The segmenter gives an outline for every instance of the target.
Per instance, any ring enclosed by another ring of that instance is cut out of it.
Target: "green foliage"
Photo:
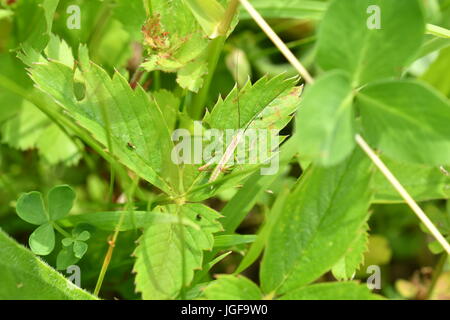
[[[396,0],[321,0],[251,1],[314,78],[305,82],[261,32],[246,11],[233,0],[106,0],[76,0],[82,14],[79,18],[67,11],[67,0],[0,1],[0,299],[79,299],[116,298],[120,299],[299,300],[366,300],[405,297],[417,299],[437,298],[448,285],[444,250],[404,203],[404,199],[358,146],[363,138],[450,242],[450,95],[448,35],[450,12],[448,1]],[[83,288],[95,288],[93,296],[77,287],[58,273],[76,265],[82,270]],[[365,284],[370,264],[382,266],[382,288],[374,293]],[[433,268],[433,281],[416,276],[423,266],[433,266],[437,259],[427,251],[442,257]],[[275,134],[277,140],[251,141],[252,132]],[[80,29],[69,28],[68,19],[80,19]],[[258,151],[258,163],[240,161]],[[201,158],[193,163],[184,160],[186,154]],[[6,234],[29,244],[29,251]],[[210,150],[211,142],[222,144],[223,149]],[[265,176],[270,161],[277,169]],[[218,139],[211,132],[224,133]]]
[[[367,286],[358,284],[353,282],[346,282],[336,283],[330,282],[332,283],[325,283],[317,284],[291,291],[280,299],[285,300],[380,300],[381,297],[371,293]]]
[[[367,137],[373,144],[378,146],[387,156],[395,160],[440,166],[450,164],[450,142],[448,138],[450,134],[450,129],[448,125],[450,121],[450,104],[447,99],[423,84],[407,80],[401,81],[388,81],[366,86],[357,97],[357,104],[361,112],[362,123]]]
[[[0,268],[2,283],[0,290],[0,299],[28,299],[45,300],[49,299],[70,300],[92,300],[96,298],[87,292],[77,287],[45,263],[5,234],[0,228]]]
[[[218,275],[218,280],[214,281],[204,289],[204,294],[207,299],[212,300],[262,300],[262,295],[259,288],[253,282],[246,278],[241,276],[237,277],[228,275]]]
[[[267,293],[273,292],[282,293],[307,284],[315,280],[331,268],[342,258],[357,236],[368,218],[368,209],[371,198],[371,193],[367,187],[371,179],[372,170],[369,162],[358,150],[349,159],[337,167],[326,169],[318,167],[310,167],[285,201],[283,212],[279,216],[268,239],[261,271],[262,289]]]
[[[297,119],[299,146],[300,153],[305,157],[316,160],[319,163],[327,166],[339,163],[350,154],[355,144],[354,140],[355,128],[352,106],[353,95],[350,80],[346,74],[340,71],[326,74],[305,92]]]
[[[412,57],[420,47],[423,39],[425,29],[424,16],[419,0],[400,0],[396,1],[382,0],[348,0],[344,1],[334,0],[330,5],[324,17],[319,30],[317,59],[320,66],[325,70],[339,69],[347,71],[351,76],[353,86],[362,85],[372,81],[390,77],[399,76],[403,67],[407,65]],[[379,17],[379,25],[376,24]]]
[[[134,267],[136,274],[136,289],[142,293],[143,299],[176,299],[183,288],[191,283],[194,275],[194,270],[201,268],[203,260],[203,251],[213,249],[213,233],[221,231],[221,225],[216,220],[221,217],[217,212],[201,204],[186,204],[180,207],[170,206],[166,209],[172,214],[180,218],[186,218],[197,224],[201,230],[179,224],[172,224],[154,223],[147,228],[140,240],[135,252],[136,260]]]
[[[42,255],[48,255],[53,251],[55,244],[55,238],[54,223],[59,220],[64,218],[69,212],[72,207],[75,196],[75,192],[68,185],[63,185],[51,189],[48,194],[47,201],[47,208],[44,207],[44,201],[40,192],[31,192],[23,195],[18,199],[16,209],[17,213],[21,219],[32,224],[40,226],[31,234],[29,240],[30,247],[35,254]]]

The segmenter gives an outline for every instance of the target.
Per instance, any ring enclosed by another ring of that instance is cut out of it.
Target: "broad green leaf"
[[[316,163],[327,166],[333,165],[338,163],[349,156],[355,145],[354,138],[355,133],[354,115],[352,107],[353,95],[350,80],[346,74],[342,72],[335,71],[327,74],[317,80],[311,87],[307,88],[299,109],[296,119],[297,123],[296,127],[299,141],[299,151],[302,157],[313,161]]]
[[[92,300],[97,298],[76,286],[29,251],[8,236],[0,228],[0,284],[0,299],[42,300]]]
[[[48,221],[49,219],[48,215],[45,209],[43,199],[41,193],[36,191],[24,194],[18,199],[16,207],[16,211],[20,218],[25,221],[36,225],[40,225]]]
[[[183,0],[189,8],[205,32],[210,38],[214,38],[218,35],[219,31],[218,29],[225,14],[225,10],[221,4],[216,0]]]
[[[117,71],[112,78],[101,68],[93,63],[89,63],[86,50],[82,48],[79,52],[85,89],[85,98],[78,100],[74,92],[74,70],[57,61],[49,61],[33,66],[31,70],[31,76],[38,87],[58,102],[81,126],[90,131],[94,138],[105,146],[109,147],[108,136],[111,140],[111,148],[117,158],[141,177],[168,193],[175,193],[171,185],[178,186],[178,172],[170,158],[172,144],[169,132],[161,112],[155,103],[139,85],[134,91],[127,82]],[[136,148],[130,149],[130,144]]]
[[[88,213],[76,215],[71,215],[67,217],[67,220],[73,224],[87,223],[101,230],[111,231],[115,231],[123,214],[122,222],[119,227],[119,231],[127,231],[136,229],[145,228],[152,224],[178,224],[180,221],[178,217],[173,215],[157,212],[135,211],[113,211],[111,212],[102,212]],[[197,225],[188,219],[182,219],[181,223],[192,228],[198,228]]]
[[[29,240],[29,244],[31,249],[35,254],[40,255],[46,255],[50,254],[53,250],[55,245],[55,233],[52,224],[49,222],[41,225],[30,235]]]
[[[436,199],[446,199],[450,198],[450,176],[444,173],[442,169],[434,167],[418,164],[414,164],[394,161],[382,155],[382,160],[405,188],[416,201],[426,201]],[[381,172],[377,170],[374,177],[373,186],[375,193],[373,202],[378,203],[385,203],[404,202],[404,200],[392,186]]]
[[[219,275],[217,280],[213,281],[207,286],[204,289],[204,293],[205,297],[209,300],[262,300],[262,294],[260,290],[257,285],[245,277],[241,276]]]
[[[367,220],[371,194],[369,186],[372,173],[370,161],[358,150],[353,153],[351,157],[338,166],[327,168],[312,166],[302,175],[294,189],[285,202],[284,208],[276,222],[268,239],[261,267],[261,280],[263,291],[267,293],[274,292],[283,293],[307,284],[313,281],[329,270],[345,255]]]
[[[322,1],[300,0],[285,0],[281,1],[265,0],[252,0],[252,4],[259,13],[264,17],[270,19],[314,19],[316,20],[322,17],[327,8],[327,3]],[[242,10],[240,16],[241,19],[249,19],[250,17],[248,13],[244,10]]]
[[[352,77],[352,82],[354,86],[365,84],[374,80],[390,77],[399,76],[403,67],[407,65],[419,49],[422,43],[425,29],[424,16],[419,0],[334,0],[330,5],[321,23],[318,36],[318,42],[317,61],[323,70],[341,69],[350,73]]]
[[[221,227],[217,220],[220,216],[217,212],[201,204],[185,204],[178,208],[169,205],[168,210],[178,218],[186,218],[197,224],[201,230],[179,224],[155,223],[146,228],[135,251],[136,261],[133,269],[136,274],[135,282],[137,291],[141,292],[143,299],[176,299],[183,288],[191,283],[194,275],[194,270],[202,268],[203,250],[211,250],[213,246],[213,233],[220,231]]]
[[[450,164],[450,108],[450,102],[433,89],[419,82],[411,80],[403,80],[401,81],[389,81],[372,84],[364,88],[357,96],[357,104],[360,110],[364,133],[369,142],[383,151],[385,155],[394,160],[441,166]]]
[[[49,39],[53,22],[53,16],[60,0],[29,0],[27,1],[19,1],[18,5],[15,9],[15,31],[18,43],[25,43],[29,46],[39,51],[44,49]]]
[[[333,266],[332,271],[334,277],[338,280],[350,280],[354,277],[356,272],[364,262],[364,254],[368,248],[368,230],[369,226],[365,225],[360,232],[360,233],[350,246],[346,254]]]
[[[380,300],[382,297],[371,292],[366,285],[355,283],[357,282],[332,282],[328,283],[323,283],[315,284],[291,291],[279,299],[281,300]]]
[[[69,213],[72,208],[76,195],[74,190],[70,186],[66,185],[60,185],[62,186],[57,186],[53,188],[49,191],[48,198],[48,210],[50,219],[55,221],[63,218]]]

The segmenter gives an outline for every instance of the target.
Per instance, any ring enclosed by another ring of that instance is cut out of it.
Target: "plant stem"
[[[427,24],[426,27],[426,33],[437,37],[446,38],[450,38],[450,30],[447,29],[442,27],[431,24]]]
[[[55,222],[53,222],[52,225],[55,229],[65,237],[67,238],[71,238],[73,236],[70,234],[61,227]]]
[[[308,71],[300,62],[295,56],[292,52],[276,33],[273,30],[264,19],[254,8],[247,0],[239,0],[244,7],[259,26],[266,34],[275,45],[292,65],[298,72],[302,76],[306,83],[313,83],[314,80]]]
[[[190,109],[190,114],[194,120],[200,120],[204,110],[212,81],[225,41],[233,19],[237,11],[239,0],[231,0],[224,17],[218,29],[220,34],[210,42],[207,49],[208,63],[208,72],[203,86],[194,99],[192,107]]]
[[[200,120],[204,110],[206,104],[209,91],[214,74],[225,42],[225,36],[219,36],[211,41],[208,47],[207,51],[208,59],[208,72],[204,81],[204,85],[203,86],[195,97],[193,101],[193,105],[190,109],[190,114],[194,120]]]
[[[401,196],[409,206],[431,233],[434,237],[444,248],[447,253],[450,254],[450,246],[446,239],[442,235],[437,228],[423,211],[409,194],[406,190],[401,184],[367,143],[358,133],[355,138],[357,143],[363,150],[391,184]]]
[[[121,215],[119,221],[116,226],[114,233],[108,242],[108,249],[103,262],[99,275],[94,291],[94,295],[98,296],[105,276],[111,260],[115,246],[125,215],[125,210]],[[139,180],[137,177],[130,186],[128,191],[127,208],[129,211],[133,211],[132,205],[133,197],[137,187]]]
[[[442,235],[436,227],[396,178],[361,136],[358,134],[355,138],[358,145],[365,151],[368,156],[383,174],[389,182],[396,190],[428,229],[436,240],[443,246],[446,252],[450,254],[450,246],[446,239]],[[312,84],[314,80],[304,66],[300,62],[286,45],[272,29],[264,19],[253,7],[247,0],[240,0],[245,9],[278,48],[286,58],[294,67],[305,80],[306,82]]]

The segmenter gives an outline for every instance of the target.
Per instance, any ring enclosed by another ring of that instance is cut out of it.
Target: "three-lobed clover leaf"
[[[90,237],[90,233],[87,231],[78,232],[75,228],[72,233],[72,237],[70,238],[64,238],[62,241],[63,246],[66,247],[71,247],[76,258],[81,259],[86,252],[88,248],[88,245],[84,242],[87,241]]]
[[[74,191],[69,185],[63,185],[52,188],[49,192],[47,198],[47,209],[41,193],[36,191],[24,194],[19,198],[16,207],[16,211],[21,219],[29,223],[40,226],[30,235],[29,244],[32,251],[38,255],[48,255],[53,251],[55,244],[55,239],[54,222],[67,216],[71,209],[76,196]]]

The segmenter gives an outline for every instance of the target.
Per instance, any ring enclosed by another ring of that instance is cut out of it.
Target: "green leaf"
[[[365,285],[358,284],[354,282],[331,282],[329,283],[323,283],[311,285],[306,287],[294,290],[281,297],[280,300],[380,300],[382,297],[372,293]]]
[[[49,220],[48,215],[44,207],[43,199],[41,193],[36,191],[24,194],[18,199],[16,207],[16,211],[20,218],[25,221],[35,225],[41,225]]]
[[[403,67],[407,65],[419,49],[423,40],[425,29],[424,15],[419,0],[334,0],[330,5],[322,21],[318,36],[318,42],[317,61],[323,70],[342,69],[352,74],[352,82],[354,86],[365,84],[374,80],[390,77],[399,76]],[[380,25],[376,23],[378,12],[380,16]]]
[[[450,176],[446,175],[440,168],[418,164],[414,164],[402,162],[394,161],[382,155],[382,160],[394,175],[416,201],[427,201],[437,199],[446,199],[450,198]],[[375,194],[373,202],[378,203],[395,203],[404,202],[404,200],[392,186],[383,174],[377,170],[374,176],[373,186],[375,190]]]
[[[76,264],[79,260],[80,259],[76,257],[74,253],[74,248],[72,243],[70,246],[66,247],[63,248],[58,254],[56,262],[57,270],[64,270],[68,268],[70,266]]]
[[[127,231],[136,229],[145,228],[152,224],[178,224],[180,221],[178,217],[173,215],[159,212],[135,211],[114,211],[110,212],[98,212],[67,216],[67,220],[73,224],[86,223],[102,230],[111,231],[115,231],[118,225],[122,215],[123,215],[123,219],[118,231]],[[181,223],[192,228],[198,228],[197,225],[190,220],[182,218]]]
[[[387,156],[394,160],[440,166],[450,164],[450,108],[450,102],[433,89],[419,82],[408,80],[389,81],[373,84],[366,87],[357,95],[357,104],[360,110],[364,133],[371,144],[378,147]]]
[[[217,280],[213,281],[207,286],[204,289],[204,293],[205,297],[209,300],[261,300],[262,296],[261,292],[257,285],[245,277],[241,276],[219,275]]]
[[[24,100],[21,104],[16,106],[21,108],[15,115],[7,120],[1,128],[1,141],[16,149],[23,150],[27,150],[37,148],[40,156],[51,164],[57,164],[61,162],[69,166],[77,163],[81,155],[77,146],[64,132],[33,104]]]
[[[349,280],[354,278],[356,272],[364,262],[364,254],[368,249],[368,230],[369,226],[367,224],[360,232],[360,233],[350,246],[345,256],[340,259],[338,263],[335,264],[332,269],[333,276],[338,280]]]
[[[136,290],[142,293],[143,299],[174,299],[178,297],[182,288],[190,284],[194,275],[194,270],[202,268],[203,250],[211,250],[213,246],[213,233],[220,231],[221,227],[217,220],[220,216],[217,212],[201,204],[185,204],[177,209],[175,205],[167,208],[177,216],[186,218],[197,224],[202,229],[198,230],[180,224],[152,223],[144,232],[135,251],[136,261],[133,269],[136,274]]]
[[[177,82],[182,88],[185,88],[193,92],[197,93],[203,85],[203,76],[208,73],[208,68],[207,63],[201,60],[197,60],[180,69],[178,73]]]
[[[66,185],[60,185],[62,186],[57,186],[53,188],[49,191],[48,198],[48,210],[50,218],[53,221],[59,220],[63,218],[68,215],[73,206],[74,201],[76,196],[75,192],[70,186]]]
[[[254,263],[258,258],[262,252],[272,231],[272,229],[281,213],[283,209],[285,200],[289,194],[289,189],[285,187],[280,193],[276,199],[272,207],[269,215],[266,222],[260,229],[260,231],[255,241],[245,255],[238,267],[234,273],[236,274],[240,273]]]
[[[368,188],[371,176],[371,166],[369,160],[357,149],[350,158],[338,166],[329,168],[323,168],[312,166],[302,175],[294,189],[285,202],[284,209],[275,223],[268,240],[261,268],[261,280],[263,291],[267,293],[274,292],[283,293],[312,282],[333,267],[346,253],[368,218],[368,209],[372,194]]]
[[[445,96],[450,97],[450,78],[447,73],[441,71],[450,69],[450,48],[445,48],[447,49],[441,51],[437,59],[430,67],[422,77],[422,79],[430,84],[438,90]]]
[[[87,251],[88,250],[88,246],[85,242],[79,241],[75,241],[73,244],[73,251],[76,258],[81,259]]]
[[[219,2],[215,0],[183,0],[192,12],[206,34],[211,38],[213,38],[217,36],[219,32],[219,27],[223,18],[225,14],[225,10]]]
[[[43,300],[92,300],[97,298],[76,286],[50,267],[28,250],[9,237],[0,228],[0,284],[0,299]]]
[[[348,157],[355,145],[354,138],[355,132],[354,115],[352,107],[353,94],[349,78],[344,72],[336,71],[327,74],[320,78],[310,87],[306,91],[297,115],[297,131],[299,142],[299,151],[302,156],[306,158],[322,165],[328,166],[336,164]]]
[[[169,194],[174,192],[171,185],[178,186],[178,171],[169,156],[173,146],[168,129],[160,110],[155,103],[140,86],[133,91],[124,77],[116,72],[112,78],[101,68],[93,63],[89,63],[86,50],[82,47],[79,53],[85,89],[85,98],[78,100],[74,92],[74,78],[75,72],[67,66],[57,61],[48,61],[32,66],[31,75],[39,89],[51,96],[83,127],[92,133],[93,137],[107,148],[109,139],[110,138],[114,154],[118,159],[141,177]],[[137,148],[132,150],[127,146],[131,143]]]
[[[284,75],[280,75],[271,79],[264,77],[252,85],[249,80],[246,85],[240,89],[236,87],[229,93],[225,100],[219,99],[210,114],[205,115],[204,121],[209,124],[211,128],[220,129],[234,129],[247,128],[265,108],[275,107],[279,107],[280,101],[276,98],[286,97],[293,89],[297,79],[293,78],[285,80]],[[298,97],[295,101],[289,100],[295,105],[299,103]],[[290,107],[292,104],[286,104],[285,107]],[[273,105],[274,101],[278,101],[277,105]]]
[[[55,245],[55,233],[52,224],[49,222],[40,226],[30,235],[29,240],[29,244],[31,249],[35,254],[40,255],[46,255],[50,254],[53,250]]]
[[[21,43],[25,43],[29,46],[39,51],[43,50],[49,40],[49,35],[50,35],[53,22],[53,16],[60,0],[30,0],[28,1],[19,1],[16,9],[15,7],[15,15],[17,20],[17,26],[15,31],[17,36],[17,40]]]

